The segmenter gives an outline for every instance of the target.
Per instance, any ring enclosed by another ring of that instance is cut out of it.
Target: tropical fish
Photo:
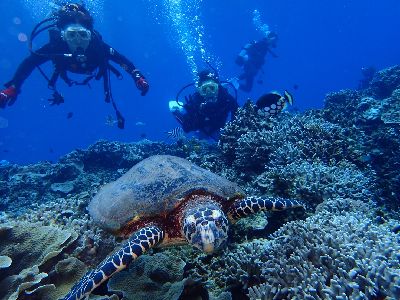
[[[288,104],[292,105],[293,103],[293,97],[289,92],[285,90],[283,96],[281,95],[277,92],[273,92],[266,94],[263,95],[257,100],[256,105],[259,110],[259,112],[267,117],[273,116],[279,113],[286,108]]]
[[[181,127],[177,127],[167,132],[166,133],[169,138],[176,139],[178,140],[183,138],[184,136],[184,132],[182,128]]]
[[[137,126],[145,126],[146,124],[146,123],[139,121],[134,124]]]
[[[73,112],[68,112],[67,115],[67,119],[69,119],[73,117]]]

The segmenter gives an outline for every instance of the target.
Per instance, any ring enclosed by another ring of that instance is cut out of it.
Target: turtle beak
[[[200,231],[202,249],[205,253],[209,254],[211,254],[214,252],[215,246],[215,236],[213,232],[209,226],[205,227],[207,228],[201,228]]]
[[[198,238],[198,242],[193,245],[198,248],[207,254],[211,254],[218,251],[224,247],[226,243],[227,239],[227,232],[218,227],[214,222],[210,221],[206,224],[199,224],[197,227]]]

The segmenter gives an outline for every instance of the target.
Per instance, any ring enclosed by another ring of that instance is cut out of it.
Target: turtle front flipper
[[[131,238],[124,244],[120,250],[106,258],[97,268],[87,273],[71,290],[62,300],[78,300],[87,297],[91,292],[105,281],[116,273],[126,268],[131,262],[151,248],[155,246],[163,240],[164,236],[164,232],[159,228],[155,226],[149,226],[141,229],[133,234]]]
[[[280,211],[292,208],[301,207],[305,207],[302,203],[296,200],[293,200],[276,197],[259,197],[252,196],[235,201],[232,205],[228,212],[228,216],[230,220],[234,222],[239,219],[260,211]]]

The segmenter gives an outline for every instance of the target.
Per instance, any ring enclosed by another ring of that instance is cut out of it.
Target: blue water
[[[29,163],[45,160],[56,161],[60,156],[77,148],[84,148],[100,139],[116,140],[129,142],[141,140],[144,135],[150,140],[167,140],[164,132],[178,125],[168,111],[168,103],[182,86],[192,81],[194,72],[205,67],[201,59],[209,59],[218,69],[222,78],[231,78],[237,76],[240,70],[234,63],[235,57],[245,43],[262,37],[262,33],[257,31],[252,21],[254,9],[260,11],[262,21],[269,25],[279,36],[278,46],[275,51],[279,58],[267,57],[261,84],[256,84],[250,94],[239,92],[239,103],[243,104],[247,98],[257,99],[264,92],[287,89],[294,93],[297,109],[322,108],[325,93],[346,88],[356,88],[361,77],[361,67],[372,66],[379,69],[399,63],[400,43],[400,0],[377,1],[373,0],[334,1],[320,0],[296,1],[282,0],[225,0],[169,1],[157,0],[117,1],[85,1],[95,17],[95,26],[106,41],[130,59],[147,77],[151,86],[150,92],[142,98],[129,75],[121,81],[112,78],[113,95],[126,119],[126,128],[122,130],[105,124],[108,115],[115,116],[112,106],[104,102],[102,81],[92,82],[91,89],[82,86],[69,88],[60,80],[58,84],[59,89],[65,96],[66,102],[58,107],[49,106],[47,100],[51,94],[44,79],[36,70],[25,83],[16,103],[12,106],[0,111],[0,117],[8,120],[8,127],[0,129],[0,158],[17,163]],[[29,35],[34,25],[47,15],[50,1],[34,0],[1,0],[0,5],[1,16],[0,21],[0,82],[4,83],[10,79],[21,60],[29,54],[24,35]],[[52,69],[50,62],[44,69],[49,75]],[[73,118],[66,118],[69,112],[73,112]],[[45,42],[45,33],[38,42]]]

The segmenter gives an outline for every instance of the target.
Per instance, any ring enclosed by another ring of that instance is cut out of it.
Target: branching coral
[[[297,227],[286,225],[273,236],[279,240],[278,244],[285,245],[285,249],[278,254],[276,245],[270,244],[266,249],[271,257],[263,267],[263,274],[266,281],[263,285],[250,288],[249,293],[250,299],[302,298],[303,299],[348,299],[371,299],[378,296],[390,299],[398,299],[400,295],[399,249],[398,237],[389,230],[388,226],[378,226],[369,221],[363,213],[352,212],[341,215],[333,215],[325,211],[318,214],[304,222],[296,222]]]
[[[398,236],[390,231],[389,225],[376,225],[371,222],[369,212],[371,208],[367,204],[359,202],[355,205],[346,206],[345,201],[341,204],[331,200],[336,203],[321,208],[317,214],[304,221],[297,221],[286,224],[267,240],[257,240],[240,245],[219,256],[212,257],[208,264],[205,257],[199,259],[204,266],[200,269],[193,269],[192,276],[200,276],[216,289],[224,290],[231,289],[238,285],[245,289],[249,287],[249,299],[340,299],[346,299],[370,299],[378,295],[390,297],[387,299],[397,299],[400,295],[400,261]],[[342,213],[337,215],[337,209]],[[336,207],[332,213],[332,207]]]
[[[264,173],[257,177],[255,181],[261,193],[270,193],[293,198],[300,198],[305,200],[309,205],[314,206],[325,200],[339,197],[344,198],[350,198],[354,200],[367,200],[371,198],[375,189],[372,173],[370,170],[370,176],[367,176],[354,165],[346,161],[338,163],[325,164],[319,160],[310,161],[300,160],[286,165],[279,165],[268,168]]]
[[[400,192],[399,186],[400,180],[399,166],[398,162],[400,157],[400,134],[398,126],[400,122],[399,108],[400,106],[400,67],[396,66],[378,72],[371,83],[371,87],[362,92],[356,92],[347,90],[331,94],[327,96],[325,109],[322,111],[322,115],[325,119],[349,128],[356,128],[362,138],[364,153],[361,158],[376,173],[376,181],[379,187],[379,194],[381,202],[388,206],[395,207],[399,206],[397,199]]]
[[[245,134],[250,131],[256,131],[261,130],[261,124],[264,124],[265,120],[257,114],[256,106],[249,101],[242,107],[238,110],[233,121],[226,124],[222,131],[219,142],[219,145],[226,160],[231,164],[235,159],[238,146],[237,143],[239,137]]]
[[[219,145],[224,154],[234,158],[232,163],[238,174],[255,175],[261,174],[263,169],[278,165],[283,165],[301,160],[311,160],[318,159],[326,163],[333,161],[347,160],[362,166],[363,147],[359,142],[363,136],[353,129],[349,129],[326,121],[316,113],[310,112],[300,115],[289,115],[283,114],[275,119],[265,120],[258,116],[253,105],[249,103],[239,114],[236,120],[227,125],[221,138]],[[244,121],[240,118],[250,118],[252,126],[246,131],[237,130]]]

